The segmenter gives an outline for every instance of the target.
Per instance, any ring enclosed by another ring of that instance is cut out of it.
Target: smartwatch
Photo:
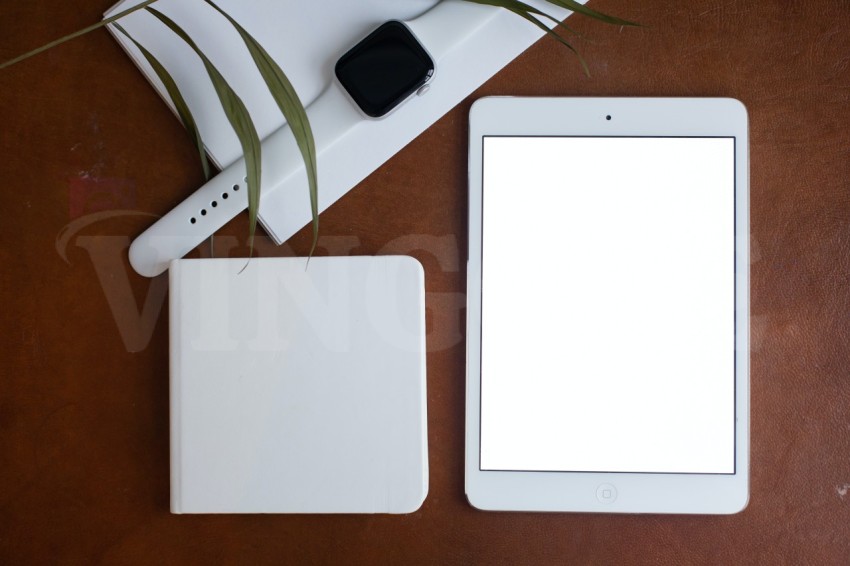
[[[424,93],[435,70],[433,59],[405,24],[399,21],[388,21],[375,30],[341,57],[336,64],[334,70],[336,79],[363,113],[372,118],[381,118],[388,114],[414,93]]]
[[[361,122],[368,119],[392,119],[391,113],[411,97],[425,94],[436,76],[439,60],[454,49],[486,19],[483,12],[498,10],[492,7],[461,0],[443,0],[422,15],[409,21],[388,21],[377,28],[340,57],[335,66],[333,81],[307,109],[318,155],[351,132]],[[144,276],[153,277],[167,270],[170,261],[184,256],[247,207],[246,170],[244,160],[239,159],[221,172],[132,241],[129,253],[130,262],[135,271]],[[284,125],[262,141],[262,153],[275,159],[264,158],[261,182],[263,196],[276,188],[292,175],[303,174],[304,165],[288,125]]]

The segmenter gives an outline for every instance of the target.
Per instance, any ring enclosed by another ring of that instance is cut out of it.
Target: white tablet
[[[490,510],[727,514],[741,511],[748,502],[749,452],[748,116],[742,103],[731,99],[552,98],[502,98],[477,100],[470,113],[470,176],[466,440],[466,494],[473,507]]]

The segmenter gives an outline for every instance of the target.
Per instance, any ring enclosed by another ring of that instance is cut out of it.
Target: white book
[[[453,48],[437,62],[437,72],[427,94],[405,103],[384,120],[367,120],[323,152],[319,160],[319,211],[326,209],[542,36],[540,28],[501,8],[485,8]],[[308,105],[330,84],[334,64],[341,55],[381,23],[390,19],[411,19],[433,7],[435,0],[319,0],[311,2],[300,0],[220,0],[216,2],[262,44],[287,73],[304,104]],[[202,0],[161,0],[154,5],[182,26],[213,62],[244,101],[263,139],[284,124],[284,119],[267,90],[242,41],[231,25]],[[142,10],[124,18],[121,24],[165,65],[176,81],[192,109],[211,158],[219,167],[226,167],[241,157],[241,148],[228,123],[200,60],[186,45],[154,17]],[[274,189],[264,188],[259,213],[259,221],[278,245],[312,220],[304,168]],[[167,93],[145,59],[126,37],[112,30],[116,39],[171,107]],[[530,4],[562,19],[570,13],[542,0],[527,0]],[[122,0],[105,14],[111,16],[135,4],[139,0]]]
[[[424,276],[421,265],[411,257],[381,256],[377,257],[315,257],[307,267],[305,258],[280,258],[177,260],[170,267],[170,340],[171,512],[176,513],[410,513],[419,508],[428,491],[425,341]]]

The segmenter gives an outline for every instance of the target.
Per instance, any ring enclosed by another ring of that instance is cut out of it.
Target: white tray
[[[366,121],[325,153],[323,161],[334,165],[320,169],[319,208],[323,211],[538,39],[543,31],[505,10],[494,8],[492,16],[482,11],[482,22],[472,26],[466,39],[439,62],[437,75],[428,94],[404,105],[386,119]],[[384,20],[413,18],[436,4],[433,0],[330,0],[307,2],[296,0],[219,0],[218,4],[260,41],[288,75],[306,106],[329,84],[335,59]],[[192,109],[212,160],[223,168],[241,157],[240,146],[226,119],[201,62],[189,48],[153,16],[141,10],[123,19],[121,24],[165,65],[177,82]],[[261,139],[285,123],[235,30],[203,0],[161,0],[154,5],[181,25],[215,64],[244,101],[256,123]],[[287,183],[263,194],[258,218],[275,242],[280,244],[311,220],[305,176],[295,176]],[[140,53],[124,36],[113,31],[116,38],[171,107],[167,93]],[[562,18],[569,13],[540,0],[528,2]],[[106,13],[107,17],[134,4],[138,0],[122,0]]]

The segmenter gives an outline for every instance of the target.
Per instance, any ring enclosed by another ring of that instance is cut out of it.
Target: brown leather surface
[[[107,33],[99,32],[0,73],[0,374],[0,563],[252,563],[511,564],[529,563],[706,564],[850,564],[850,46],[850,5],[842,0],[737,2],[733,0],[656,1],[592,0],[590,5],[647,25],[639,29],[622,29],[576,18],[570,23],[586,36],[576,43],[593,73],[586,79],[573,55],[549,39],[537,44],[367,179],[322,217],[323,253],[411,253],[425,264],[429,315],[428,373],[430,493],[421,511],[408,516],[175,516],[168,513],[167,313],[164,279],[147,280],[132,273],[126,259],[126,244],[158,215],[167,211],[203,181],[190,139]],[[732,96],[744,101],[750,112],[752,227],[752,498],[746,511],[734,516],[689,516],[487,513],[474,510],[465,502],[463,481],[464,352],[462,310],[465,289],[467,112],[473,98],[490,94]],[[95,21],[113,1],[7,0],[0,4],[0,61]],[[245,255],[247,220],[243,215],[220,231],[218,254]],[[260,241],[260,255],[306,254],[310,237],[306,229],[280,249]]]

